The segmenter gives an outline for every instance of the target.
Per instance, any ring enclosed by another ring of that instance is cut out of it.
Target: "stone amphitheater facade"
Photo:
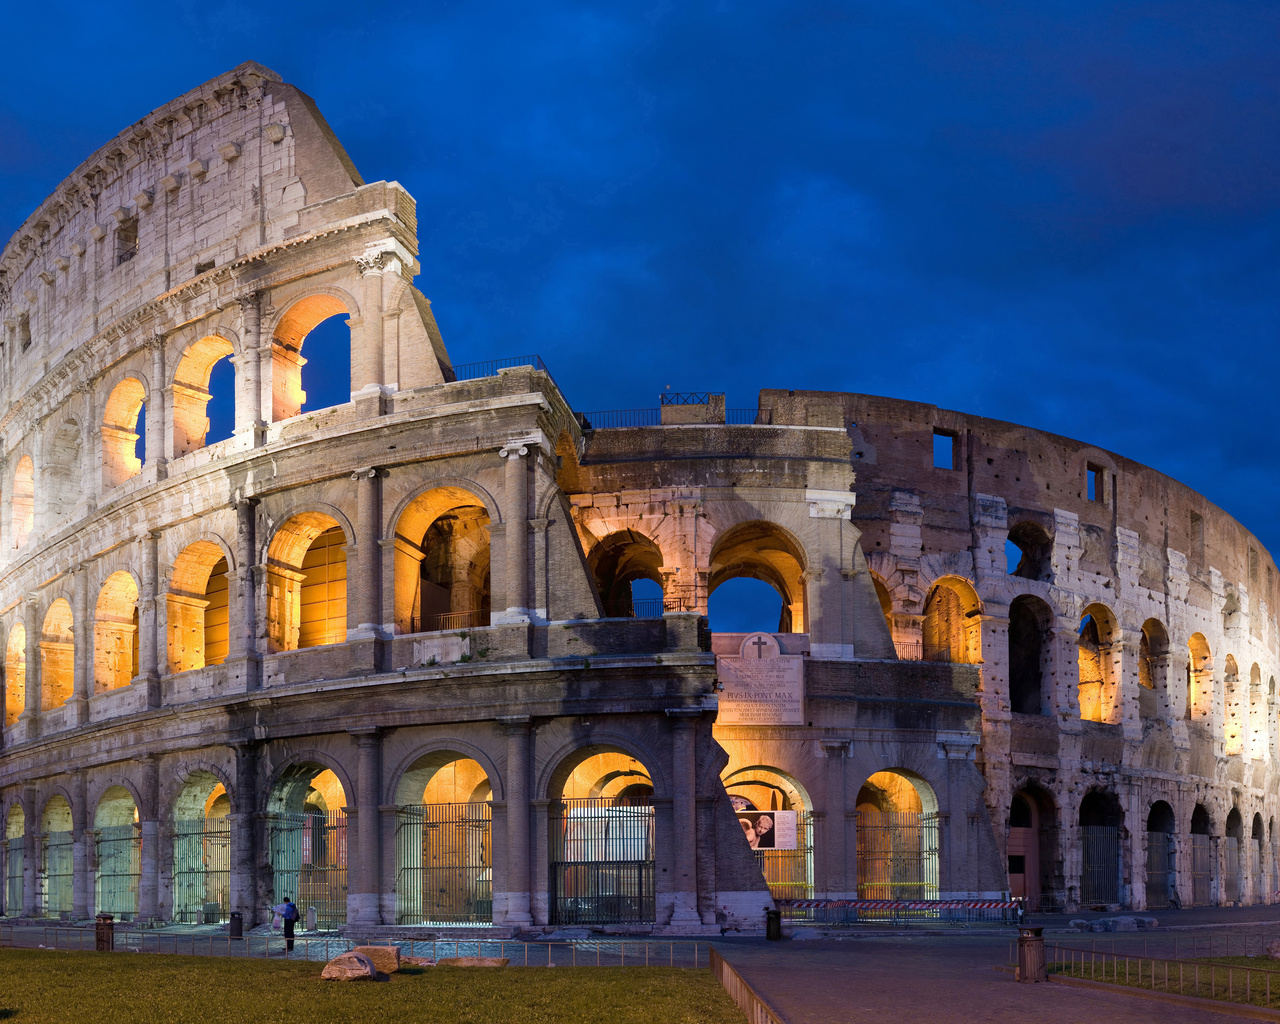
[[[415,202],[398,183],[363,181],[311,100],[267,69],[247,63],[152,112],[88,158],[21,226],[0,258],[0,613],[5,715],[0,772],[6,914],[83,919],[102,909],[145,921],[218,922],[236,911],[251,924],[284,895],[318,908],[318,926],[357,930],[485,926],[510,934],[577,926],[669,934],[759,928],[772,897],[997,897],[1010,891],[1061,908],[1269,901],[1275,890],[1275,564],[1251,533],[1197,494],[1146,467],[1066,438],[912,403],[852,394],[763,390],[756,410],[726,412],[721,395],[690,396],[636,421],[574,412],[539,359],[455,368],[419,289]],[[750,641],[798,664],[804,699],[788,712],[731,713],[725,682]],[[304,391],[307,334],[336,313],[350,324],[350,402],[313,411]],[[781,597],[781,622],[758,637],[710,632],[707,599],[722,583],[744,575],[769,582]],[[225,358],[234,368],[234,433],[206,444],[212,372]],[[661,607],[646,613],[631,596],[642,578],[661,586]],[[760,839],[792,813],[794,844]]]

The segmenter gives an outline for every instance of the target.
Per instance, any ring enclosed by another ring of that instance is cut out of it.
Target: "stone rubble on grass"
[[[396,946],[365,945],[354,948],[354,952],[363,955],[372,961],[377,971],[388,975],[396,972],[401,968],[402,960],[400,949]]]
[[[321,979],[346,981],[369,980],[377,980],[378,972],[372,960],[367,956],[354,951],[341,954],[328,962],[322,972]]]
[[[1280,960],[1280,938],[1267,943],[1265,950],[1267,957],[1273,960]]]
[[[436,965],[436,960],[429,957],[401,956],[400,960],[401,966],[418,967],[428,967]]]
[[[465,957],[443,958],[437,961],[438,965],[443,966],[468,967],[502,967],[508,965],[509,958],[487,957]]]
[[[1102,918],[1091,921],[1083,919],[1073,919],[1070,923],[1070,927],[1081,932],[1103,933],[1110,932],[1131,932],[1152,930],[1158,928],[1158,920],[1153,917],[1125,916]]]

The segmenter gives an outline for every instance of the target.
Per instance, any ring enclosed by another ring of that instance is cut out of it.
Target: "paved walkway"
[[[717,944],[721,951],[753,988],[792,1024],[879,1024],[886,1021],[909,1024],[1033,1021],[1042,1024],[1224,1024],[1247,1019],[1128,996],[1103,993],[1056,984],[1025,985],[1014,982],[1011,975],[993,971],[992,965],[1007,961],[1008,942],[997,937],[923,937],[770,943],[751,941]]]

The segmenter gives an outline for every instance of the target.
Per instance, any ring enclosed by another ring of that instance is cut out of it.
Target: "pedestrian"
[[[286,953],[291,952],[294,947],[295,924],[299,918],[299,911],[291,898],[286,896],[284,902],[272,908],[274,913],[280,917],[283,923],[283,932],[286,943]]]

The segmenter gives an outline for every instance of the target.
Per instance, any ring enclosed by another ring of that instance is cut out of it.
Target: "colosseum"
[[[571,928],[667,935],[758,929],[774,899],[1025,899],[1041,909],[1266,903],[1276,891],[1276,566],[1252,533],[1198,494],[1150,469],[1080,441],[915,403],[856,394],[763,390],[755,409],[726,409],[722,394],[665,395],[652,411],[576,412],[536,356],[454,366],[419,288],[414,199],[396,182],[365,183],[312,101],[266,68],[247,63],[150,113],[93,154],[19,227],[1,258],[0,620],[5,717],[0,765],[4,912],[11,918],[88,919],[97,911],[144,923],[251,924],[287,895],[315,913],[315,928],[367,935],[453,927],[526,935]],[[335,315],[350,327],[350,400],[312,409],[308,394],[307,335]],[[715,632],[707,602],[720,585],[745,577],[773,587],[781,612],[754,633]],[[210,432],[213,401],[235,408],[225,437]]]

